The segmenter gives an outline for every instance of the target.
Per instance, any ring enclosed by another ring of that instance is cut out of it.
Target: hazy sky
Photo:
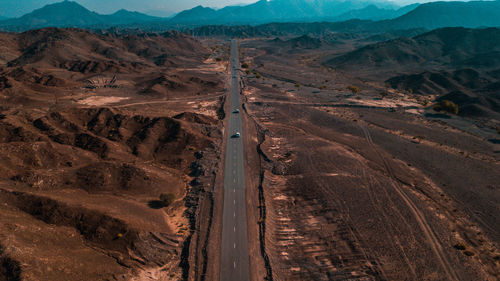
[[[253,3],[258,0],[72,0],[79,3],[89,9],[101,13],[112,13],[122,8],[160,15],[167,13],[173,13],[199,5],[211,7],[219,7],[229,5]],[[25,14],[50,3],[60,2],[63,0],[0,0],[0,16],[16,17]]]
[[[164,16],[199,5],[210,7],[221,7],[230,5],[254,3],[258,0],[72,0],[77,2],[91,10],[101,13],[108,14],[123,8],[147,13],[153,15],[160,16]],[[0,0],[0,16],[17,17],[50,3],[59,2],[63,0]],[[417,1],[419,0],[391,0],[401,5],[413,2],[427,2],[430,0]]]

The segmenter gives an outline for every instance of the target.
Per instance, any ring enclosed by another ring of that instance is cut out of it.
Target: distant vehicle
[[[232,134],[232,138],[239,138],[241,136],[240,132],[236,132],[233,136]]]
[[[240,110],[238,108],[234,110],[233,113],[238,114],[236,113],[240,113]]]

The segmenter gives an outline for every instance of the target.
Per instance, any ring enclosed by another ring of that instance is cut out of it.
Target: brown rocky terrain
[[[400,38],[367,45],[350,52],[336,56],[328,60],[324,64],[333,68],[374,81],[385,81],[387,87],[420,95],[437,97],[441,100],[449,100],[458,105],[460,115],[476,119],[480,119],[494,127],[496,122],[488,122],[499,119],[498,81],[497,70],[500,66],[498,43],[500,39],[500,30],[496,28],[475,29],[457,28],[443,28],[419,35],[412,38]]]
[[[322,63],[327,57],[342,56],[352,48],[352,41],[339,46],[289,51],[288,47],[276,40],[250,39],[242,43],[242,59],[250,65],[243,93],[248,135],[248,161],[252,167],[254,180],[249,180],[249,215],[258,227],[259,240],[254,251],[260,254],[262,271],[256,279],[281,280],[497,280],[500,267],[498,260],[498,214],[499,148],[493,140],[498,138],[498,133],[468,118],[443,113],[436,119],[431,107],[434,97],[452,90],[452,84],[459,89],[469,89],[482,83],[475,69],[446,73],[454,78],[453,83],[434,88],[424,82],[421,89],[435,89],[434,95],[411,93],[394,83],[394,89],[387,88],[377,71],[368,80],[368,72],[359,77],[357,71],[339,70],[326,67]],[[495,123],[496,115],[489,115],[488,120]],[[487,109],[495,113],[497,108],[490,105]],[[356,85],[356,91],[347,88]]]
[[[3,207],[0,216],[0,280],[175,280],[192,278],[202,270],[207,257],[197,255],[206,245],[213,205],[212,194],[222,137],[223,99],[225,60],[216,63],[215,58],[224,56],[224,49],[216,45],[211,49],[193,38],[176,32],[127,34],[97,33],[74,29],[43,29],[17,34],[1,33],[0,87],[0,201]],[[169,196],[168,206],[159,198],[163,193]]]
[[[422,30],[411,30],[412,38],[398,38],[400,33],[348,33],[356,21],[348,23],[343,33],[309,30],[317,25],[269,24],[265,33],[251,27],[201,27],[196,32],[239,34],[243,37],[273,36],[241,40],[243,140],[245,151],[248,239],[252,280],[498,280],[500,269],[498,201],[500,176],[498,102],[499,65],[495,59],[498,30],[443,29],[421,34]],[[0,280],[214,280],[219,276],[223,196],[222,177],[228,85],[228,42],[214,38],[201,41],[177,32],[154,33],[47,28],[23,33],[0,33],[0,189]]]

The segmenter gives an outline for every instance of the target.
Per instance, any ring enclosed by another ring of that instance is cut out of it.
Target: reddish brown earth
[[[269,280],[498,280],[500,269],[498,244],[500,235],[498,215],[500,168],[499,148],[488,138],[495,138],[496,133],[488,128],[471,126],[473,121],[449,115],[447,122],[424,115],[433,97],[415,96],[384,88],[384,83],[357,78],[355,72],[336,71],[320,65],[321,58],[350,49],[351,44],[333,48],[324,45],[310,49],[294,48],[275,40],[246,40],[242,45],[242,58],[251,65],[244,92],[248,137],[248,165],[255,180],[249,184],[249,222],[257,223],[260,239],[253,252],[260,254],[260,276]],[[361,91],[355,96],[345,88],[349,85],[357,85]],[[380,91],[388,91],[388,95],[380,95]],[[465,124],[471,127],[464,131]]]
[[[498,280],[500,269],[500,223],[498,215],[500,171],[498,134],[494,100],[475,90],[496,90],[497,70],[421,69],[422,87],[410,92],[408,87],[416,82],[414,74],[369,70],[358,73],[356,68],[338,68],[328,63],[376,40],[369,35],[327,34],[322,38],[249,39],[241,42],[241,58],[251,66],[243,77],[243,107],[249,247],[252,280]],[[214,39],[201,42],[180,33],[96,33],[74,29],[45,29],[18,34],[0,33],[0,205],[0,280],[214,280],[218,278],[222,195],[220,189],[226,103],[228,44]],[[488,114],[457,116],[432,110],[438,95],[452,95]],[[175,202],[164,208],[158,200],[161,193],[172,193]],[[433,77],[444,77],[454,88],[436,82]],[[347,90],[348,85],[360,88],[356,95]],[[489,77],[484,89],[483,77]]]
[[[19,34],[0,34],[0,171],[0,205],[0,280],[163,280],[196,279],[206,271],[208,235],[211,227],[215,176],[219,169],[225,82],[226,50],[222,45],[204,44],[188,36],[173,32],[162,34],[100,34],[74,29],[45,29]],[[174,194],[174,202],[164,208],[158,198],[163,193]]]

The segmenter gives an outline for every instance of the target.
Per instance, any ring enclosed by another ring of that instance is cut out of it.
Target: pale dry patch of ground
[[[217,108],[218,101],[207,101],[203,102],[200,102],[192,106],[193,109],[196,109],[197,113],[205,115],[216,118],[217,116],[216,108]]]
[[[410,100],[400,99],[373,99],[363,98],[359,99],[353,98],[348,98],[344,101],[351,104],[353,104],[365,106],[385,108],[408,107],[416,107],[423,110],[423,106],[415,102]]]
[[[131,98],[127,97],[107,96],[92,96],[79,101],[77,102],[80,104],[90,106],[103,106],[115,103],[118,103],[124,100],[127,100]]]
[[[177,70],[178,72],[185,71],[196,71],[203,74],[211,74],[215,72],[225,72],[227,67],[227,62],[216,62],[215,63],[213,59],[209,59],[204,61],[204,64],[199,66],[195,68],[178,68]]]

